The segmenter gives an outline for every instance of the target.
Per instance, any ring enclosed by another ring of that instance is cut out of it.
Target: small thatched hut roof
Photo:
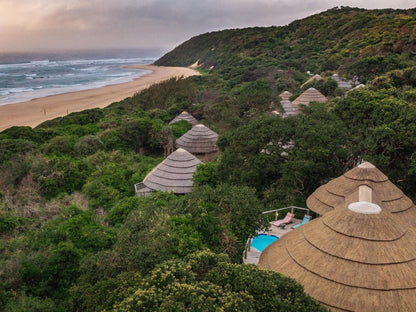
[[[321,80],[322,78],[319,74],[315,74],[315,75],[309,78],[306,82],[301,85],[301,88],[305,85],[309,83],[314,81],[315,80]]]
[[[397,215],[412,226],[416,227],[416,208],[412,201],[397,187],[382,172],[369,162],[365,162],[345,173],[341,176],[330,181],[326,184],[321,186],[312,193],[308,198],[306,203],[309,209],[318,214],[323,215],[333,210],[337,207],[356,201],[352,196],[356,190],[363,190],[363,186],[371,187],[373,196],[379,198],[384,209]]]
[[[176,140],[175,144],[176,148],[182,148],[193,154],[202,154],[213,153],[218,151],[218,147],[216,146],[216,142],[218,138],[218,134],[202,124],[198,124],[191,129],[182,136]]]
[[[139,196],[156,191],[172,191],[176,194],[183,194],[191,192],[193,185],[192,177],[198,164],[202,164],[200,160],[186,150],[179,148],[168,156],[163,162],[158,165],[144,178],[143,182],[135,185],[136,195]]]
[[[184,120],[185,120],[192,124],[192,126],[194,126],[198,123],[197,119],[190,114],[186,111],[183,111],[182,113],[177,116],[171,121],[170,120],[169,124],[172,124],[179,121]]]
[[[293,101],[293,104],[298,105],[308,105],[310,101],[311,102],[313,101],[320,102],[327,102],[327,98],[324,95],[314,88],[310,88],[305,91]]]
[[[278,96],[281,98],[282,101],[290,100],[289,99],[292,95],[292,93],[288,91],[285,91],[283,92]]]
[[[299,106],[292,103],[291,101],[287,100],[283,100],[282,102],[281,100],[281,105],[284,111],[283,116],[284,117],[296,115],[300,113],[300,108]]]
[[[347,194],[353,200],[349,203],[336,204],[333,210],[301,227],[290,232],[264,250],[260,258],[259,267],[280,272],[295,279],[303,285],[306,292],[334,311],[416,311],[416,250],[415,229],[396,214],[389,211],[392,207],[378,195],[383,195],[368,185],[362,185]],[[367,171],[371,175],[356,175],[364,181],[368,178],[381,179],[384,175],[373,176]],[[397,200],[394,205],[397,210],[406,209],[406,203]]]
[[[339,88],[344,89],[350,89],[352,88],[354,84],[359,84],[359,81],[356,79],[352,80],[354,79],[343,80],[338,74],[333,74],[332,77],[337,83]]]

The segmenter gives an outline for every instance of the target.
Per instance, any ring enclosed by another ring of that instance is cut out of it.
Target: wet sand
[[[120,101],[135,94],[135,93],[147,88],[153,84],[166,80],[173,77],[186,77],[200,74],[191,68],[177,67],[162,67],[151,65],[131,65],[130,68],[149,70],[153,72],[144,75],[129,82],[101,87],[99,88],[60,94],[34,99],[30,101],[5,105],[0,105],[0,131],[8,128],[12,126],[29,126],[34,127],[45,121],[66,115],[72,112],[76,112],[93,108],[103,108],[114,102]]]

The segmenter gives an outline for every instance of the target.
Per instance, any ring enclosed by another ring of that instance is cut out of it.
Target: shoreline
[[[35,127],[41,123],[48,120],[64,116],[70,113],[95,108],[103,108],[111,104],[122,100],[155,84],[174,77],[188,77],[194,75],[199,75],[199,73],[191,68],[181,67],[162,67],[154,65],[128,65],[127,68],[146,70],[152,71],[130,81],[117,84],[112,84],[97,88],[51,95],[44,97],[33,99],[29,101],[2,105],[0,107],[0,132],[12,126],[26,126]]]

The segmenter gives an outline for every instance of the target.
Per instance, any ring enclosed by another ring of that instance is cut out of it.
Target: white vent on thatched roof
[[[378,200],[377,204],[384,209],[394,214],[405,222],[416,228],[416,208],[411,199],[404,195],[402,191],[389,180],[388,177],[372,164],[368,162],[365,162],[346,172],[342,175],[317,188],[307,199],[306,203],[309,209],[318,214],[323,215],[339,207],[361,200],[375,202],[373,201]]]
[[[362,201],[358,202],[352,203],[348,205],[348,209],[349,209],[354,212],[358,213],[367,214],[377,214],[381,213],[381,207],[376,204],[369,202],[365,201]]]
[[[415,214],[410,212],[415,210],[412,203],[410,209],[401,191],[391,183],[383,173],[369,163],[364,163],[319,188],[320,194],[314,196],[317,202],[322,200],[325,205],[332,205],[332,209],[320,217],[285,235],[264,250],[259,261],[259,268],[277,271],[293,278],[303,285],[306,292],[325,305],[336,311],[416,311],[416,227],[406,219],[415,219]],[[370,190],[372,194],[371,201],[361,201],[362,197],[368,198]],[[307,207],[312,209],[310,200],[308,197]]]

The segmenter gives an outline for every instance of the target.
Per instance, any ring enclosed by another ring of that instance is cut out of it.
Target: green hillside
[[[226,71],[231,67],[242,66],[247,68],[260,67],[287,69],[294,69],[304,72],[308,70],[317,73],[327,70],[338,70],[348,75],[359,75],[361,79],[371,78],[375,75],[394,69],[406,67],[409,62],[413,61],[416,54],[416,36],[414,30],[416,23],[416,9],[404,10],[368,10],[345,7],[328,10],[319,14],[295,21],[286,26],[280,27],[262,27],[226,30],[208,33],[191,38],[155,62],[156,65],[188,66],[198,61],[202,68],[211,68],[215,70]]]

